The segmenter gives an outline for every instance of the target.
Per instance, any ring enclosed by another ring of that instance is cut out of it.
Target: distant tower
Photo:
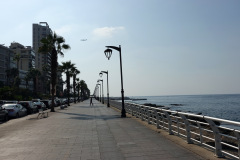
[[[46,71],[46,68],[50,68],[50,64],[51,60],[50,57],[50,53],[40,53],[39,54],[38,49],[41,45],[41,42],[40,42],[42,38],[46,38],[48,35],[52,34],[52,31],[47,22],[41,22],[38,24],[33,24],[32,31],[32,45],[36,55],[35,58],[35,68],[41,71],[42,77],[42,79],[39,79],[38,83],[37,84],[37,90],[40,92],[47,93],[49,89],[49,87],[47,87],[47,82],[49,81],[50,77],[50,70]]]
[[[40,42],[42,38],[46,38],[49,34],[52,34],[52,31],[47,22],[41,22],[38,24],[33,24],[33,28],[32,32],[33,37],[32,42],[33,50],[34,50],[36,55],[35,64],[36,68],[42,71],[42,67],[45,65],[49,65],[50,63],[50,53],[45,54],[39,53],[38,54],[38,49],[41,45],[41,42]]]

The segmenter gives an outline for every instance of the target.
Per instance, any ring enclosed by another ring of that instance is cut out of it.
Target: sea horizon
[[[213,117],[230,120],[240,122],[240,118],[238,114],[239,112],[240,114],[240,94],[199,94],[197,95],[179,95],[145,96],[125,96],[130,98],[130,100],[125,100],[127,103],[127,101],[132,103],[143,104],[149,103],[161,106],[164,106],[169,109],[178,111],[194,113],[195,114],[200,114]],[[135,99],[132,102],[131,99]]]

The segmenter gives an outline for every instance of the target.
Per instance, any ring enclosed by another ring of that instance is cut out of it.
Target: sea
[[[240,94],[214,94],[209,95],[181,95],[159,96],[140,96],[128,97],[135,100],[130,103],[135,103],[140,104],[149,103],[158,105],[162,105],[170,109],[171,110],[175,110],[185,112],[189,112],[202,115],[218,118],[235,121],[240,122]],[[145,100],[137,100],[135,99],[147,99]]]

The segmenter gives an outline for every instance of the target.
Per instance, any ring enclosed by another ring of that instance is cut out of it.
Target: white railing
[[[172,135],[176,135],[186,139],[187,143],[196,143],[213,150],[217,157],[222,157],[227,156],[236,159],[240,159],[240,122],[231,121],[207,116],[199,115],[188,113],[175,111],[159,108],[153,107],[132,103],[125,102],[125,108],[126,112],[144,121],[148,122],[148,124],[156,125],[157,129],[163,129],[167,131]],[[121,103],[115,101],[111,101],[111,105],[121,110]]]

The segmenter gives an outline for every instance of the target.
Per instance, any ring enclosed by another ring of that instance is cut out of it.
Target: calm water
[[[135,97],[130,97],[133,98],[145,98],[148,100],[134,101],[131,102],[135,103],[143,104],[146,103],[150,103],[159,105],[163,105],[170,108],[172,110],[174,110],[189,111],[193,113],[197,113],[201,112],[203,116],[204,115],[225,119],[236,121],[240,122],[240,94],[231,94],[226,95],[194,95],[162,96],[157,96]],[[173,106],[170,104],[182,104],[182,106]]]

